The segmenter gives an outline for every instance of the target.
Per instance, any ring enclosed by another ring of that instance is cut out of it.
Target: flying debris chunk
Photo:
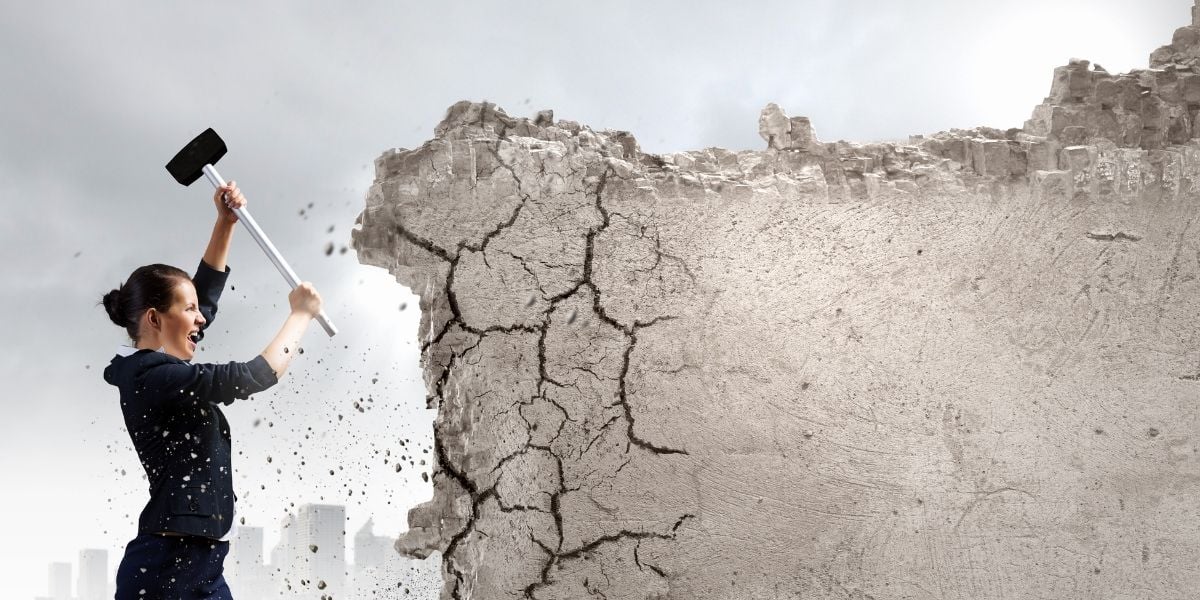
[[[328,242],[325,247],[324,251],[326,256],[331,256],[334,250],[334,246],[333,242]]]

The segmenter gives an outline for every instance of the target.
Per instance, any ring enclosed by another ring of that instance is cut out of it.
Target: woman
[[[213,195],[218,214],[210,241],[194,277],[177,268],[159,264],[143,266],[134,271],[124,284],[104,295],[103,303],[111,319],[127,331],[135,346],[122,346],[104,372],[105,381],[119,388],[124,421],[150,484],[150,499],[139,518],[138,535],[127,546],[117,574],[116,599],[232,599],[221,570],[235,527],[229,426],[219,407],[271,387],[284,374],[312,318],[321,311],[321,297],[307,281],[288,294],[291,311],[278,333],[261,354],[247,362],[196,365],[190,362],[204,331],[216,314],[218,301],[229,272],[226,261],[237,217],[232,208],[244,206],[246,200],[232,180]]]

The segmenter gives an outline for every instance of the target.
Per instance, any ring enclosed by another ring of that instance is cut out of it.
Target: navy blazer
[[[127,429],[149,481],[150,499],[139,517],[139,533],[171,532],[217,539],[230,530],[235,497],[232,484],[231,443],[228,423],[218,405],[246,398],[277,383],[277,377],[262,355],[250,361],[219,364],[194,364],[155,350],[143,349],[126,356],[116,355],[104,372],[104,380],[119,388],[121,407]],[[206,328],[213,322],[229,270],[220,273],[201,261],[193,280]]]

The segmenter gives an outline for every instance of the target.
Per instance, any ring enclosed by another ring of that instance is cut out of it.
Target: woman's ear
[[[161,325],[159,316],[155,308],[149,308],[146,312],[146,319],[149,325],[155,329],[158,329]]]

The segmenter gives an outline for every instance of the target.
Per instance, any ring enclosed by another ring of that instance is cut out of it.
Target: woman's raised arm
[[[233,209],[245,206],[246,200],[237,186],[235,181],[230,181],[226,185],[215,190],[213,199],[217,209],[217,217],[210,240],[203,257],[204,262],[217,271],[224,272],[227,262],[228,254],[233,232],[238,219]]]
[[[303,282],[288,295],[291,312],[276,336],[261,353],[274,372],[277,378],[281,378],[292,360],[299,351],[299,342],[313,319],[322,309],[322,299],[310,282]]]

